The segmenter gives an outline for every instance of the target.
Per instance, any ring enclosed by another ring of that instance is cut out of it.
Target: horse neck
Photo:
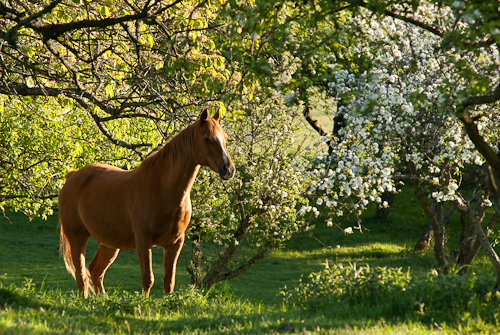
[[[141,166],[150,180],[158,186],[159,184],[164,192],[168,192],[170,197],[178,191],[179,195],[183,197],[189,194],[190,191],[200,167],[193,159],[193,152],[194,124],[192,124],[169,140],[158,152],[144,160]]]

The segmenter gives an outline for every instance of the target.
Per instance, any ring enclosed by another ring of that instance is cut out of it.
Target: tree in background
[[[322,155],[317,159],[319,202],[334,215],[343,216],[347,212],[362,211],[370,201],[382,202],[381,194],[387,191],[392,192],[397,182],[409,182],[416,185],[418,198],[434,229],[436,262],[447,270],[447,265],[456,263],[458,267],[471,264],[481,245],[499,274],[500,262],[482,227],[487,208],[491,205],[487,174],[483,166],[484,160],[477,152],[460,119],[456,117],[458,101],[478,87],[470,88],[470,79],[475,83],[498,83],[498,48],[494,44],[482,49],[462,51],[452,48],[440,49],[442,41],[438,36],[412,24],[390,17],[375,20],[363,9],[358,15],[347,21],[344,29],[355,26],[361,29],[356,34],[359,40],[344,55],[349,59],[362,52],[370,62],[370,67],[360,67],[359,71],[349,72],[333,55],[331,67],[335,79],[329,83],[332,95],[340,104],[337,111],[346,121],[331,155]],[[471,114],[476,126],[482,130],[481,139],[490,146],[497,147],[500,141],[498,134],[498,110],[496,105],[478,105]],[[445,222],[455,207],[462,213],[462,231],[458,245],[461,250],[448,256],[445,251]],[[429,6],[419,6],[413,14],[424,17],[441,16],[453,21],[452,8]],[[491,230],[498,216],[494,215],[486,229]],[[464,66],[469,76],[463,76]]]
[[[133,167],[175,133],[188,124],[204,105],[217,99],[237,82],[237,74],[230,73],[224,68],[225,63],[210,36],[220,26],[214,22],[218,3],[173,1],[165,2],[140,1],[132,3],[125,1],[59,1],[43,2],[7,2],[0,5],[0,100],[5,111],[1,124],[6,130],[2,145],[2,183],[9,186],[0,192],[0,202],[33,215],[51,213],[52,199],[57,193],[67,169],[79,167],[94,161],[107,162],[127,168]],[[43,151],[35,146],[41,141],[45,143]],[[39,129],[31,135],[27,125]]]

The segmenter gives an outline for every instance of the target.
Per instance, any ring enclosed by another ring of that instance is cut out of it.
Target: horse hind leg
[[[86,299],[88,295],[89,277],[88,279],[85,257],[85,253],[86,243],[88,239],[85,239],[84,243],[71,243],[70,241],[71,247],[71,254],[75,270],[75,277],[77,285],[77,288],[80,294]]]
[[[77,230],[69,228],[62,222],[70,222],[67,220],[62,220],[62,214],[60,220],[60,246],[61,250],[67,270],[75,279],[77,284],[77,288],[79,292],[84,298],[88,298],[88,278],[85,260],[85,255],[86,245],[90,236],[87,231],[82,229]]]
[[[94,290],[96,294],[100,293],[105,294],[105,290],[104,288],[103,281],[105,273],[109,267],[115,260],[118,254],[120,249],[109,248],[103,245],[99,245],[98,249],[90,265],[89,266],[89,270],[92,282],[94,286]]]

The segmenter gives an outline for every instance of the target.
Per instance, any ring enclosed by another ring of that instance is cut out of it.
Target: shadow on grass
[[[10,307],[11,308],[38,308],[42,307],[46,308],[48,306],[39,302],[17,293],[12,290],[4,288],[0,288],[0,306],[4,308]]]

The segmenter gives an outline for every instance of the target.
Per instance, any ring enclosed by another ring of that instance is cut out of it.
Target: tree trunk
[[[496,211],[500,216],[500,188],[498,187],[498,183],[500,180],[500,171],[496,171],[490,166],[488,166],[488,182],[491,196]]]
[[[497,272],[497,279],[495,289],[500,289],[500,260],[494,249],[492,247],[487,236],[484,231],[480,223],[481,222],[474,222],[474,226],[482,247],[485,253],[495,268]]]
[[[306,105],[304,109],[303,114],[306,120],[317,133],[321,136],[328,136],[328,132],[325,131],[323,127],[319,124],[317,120],[312,117],[310,110],[311,110],[311,106],[310,105]]]
[[[440,266],[445,266],[446,262],[445,245],[444,247],[445,235],[445,226],[443,220],[442,213],[443,203],[437,203],[436,206],[435,218],[432,222],[433,227],[434,231],[435,242],[434,247],[434,251],[437,259]],[[443,272],[448,273],[448,269],[446,267]]]
[[[463,267],[461,270],[460,269],[460,274],[464,274],[468,272],[468,267],[463,265],[471,265],[473,261],[481,247],[481,241],[477,238],[477,234],[476,230],[474,226],[470,226],[467,230],[467,232],[462,241],[462,235],[460,245],[461,249],[459,258],[457,262],[458,268]],[[493,229],[496,223],[499,218],[499,216],[496,212],[487,224],[487,229]],[[465,217],[465,213],[461,215]],[[464,223],[461,225],[464,226]]]
[[[217,262],[213,264],[203,280],[203,287],[207,289],[211,287],[216,283],[219,276],[224,268],[225,268],[239,248],[240,245],[250,226],[250,218],[245,215],[244,210],[241,205],[239,205],[240,223],[238,227],[233,236],[234,238],[234,243],[227,248],[223,254],[221,254]]]
[[[427,201],[427,198],[424,193],[423,186],[419,183],[417,183],[417,196],[419,201],[421,205],[431,222],[433,228],[435,241],[434,248],[435,257],[440,267],[444,267],[446,264],[446,258],[444,244],[445,227],[444,224],[442,211],[443,203],[436,203],[434,212],[431,207]],[[445,274],[449,270],[445,268]]]
[[[392,192],[386,191],[382,193],[381,198],[382,203],[387,202],[389,206],[385,207],[381,205],[383,204],[377,204],[376,214],[376,218],[383,221],[387,221],[392,204],[393,204],[396,193],[394,192]]]
[[[485,213],[485,209],[484,204],[480,203],[476,210],[470,206],[470,204],[465,202],[462,198],[458,197],[454,202],[455,206],[468,217],[471,221],[479,242],[485,253],[492,264],[496,270],[497,274],[497,281],[495,287],[496,289],[500,288],[500,259],[491,245],[489,240],[487,236],[482,227],[481,223],[484,218]],[[497,221],[494,217],[494,221],[490,221],[491,225],[492,224]]]
[[[191,284],[198,288],[201,287],[202,281],[202,272],[201,265],[202,267],[203,243],[202,230],[199,222],[195,222],[194,227],[194,232],[192,235],[192,252],[191,261],[187,269],[190,275],[191,279]]]
[[[272,249],[273,243],[272,241],[268,241],[262,250],[248,261],[244,264],[239,267],[235,270],[230,272],[218,275],[214,282],[214,284],[221,281],[226,280],[232,279],[245,272],[259,261],[266,257]]]

